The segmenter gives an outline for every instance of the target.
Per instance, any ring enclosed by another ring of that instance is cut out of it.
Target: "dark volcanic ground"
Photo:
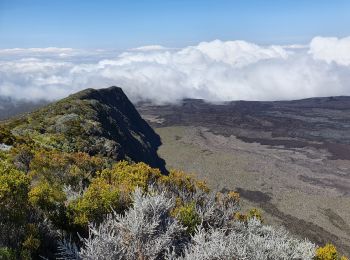
[[[290,231],[302,237],[306,236],[318,243],[333,242],[344,252],[350,253],[350,97],[329,97],[307,99],[295,101],[265,102],[233,101],[220,104],[210,104],[200,100],[186,99],[179,105],[154,106],[149,104],[139,104],[138,109],[142,115],[156,130],[161,137],[163,144],[160,149],[160,156],[166,160],[168,168],[178,168],[197,173],[201,178],[206,178],[211,185],[238,190],[244,199],[243,207],[257,206],[264,209],[268,223],[279,223],[286,226]]]
[[[179,125],[186,126],[200,126],[208,128],[213,133],[225,136],[233,135],[246,142],[256,142],[266,145],[278,146],[282,145],[288,148],[299,148],[307,146],[311,146],[319,149],[327,149],[331,154],[333,159],[343,159],[350,160],[350,97],[329,97],[325,98],[316,98],[293,101],[265,102],[235,101],[217,105],[206,103],[202,100],[187,99],[179,106],[170,105],[164,106],[152,106],[142,105],[139,109],[140,113],[146,116],[152,116],[162,120],[157,122],[151,119],[151,123],[154,127]]]

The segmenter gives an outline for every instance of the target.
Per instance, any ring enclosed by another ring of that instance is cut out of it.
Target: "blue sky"
[[[43,47],[104,48],[123,49],[146,45],[157,44],[172,47],[181,47],[215,39],[226,40],[244,40],[261,44],[274,44],[307,43],[315,36],[331,36],[342,37],[350,35],[350,1],[346,0],[278,0],[197,0],[133,0],[118,1],[98,0],[0,0],[0,48],[31,47]]]

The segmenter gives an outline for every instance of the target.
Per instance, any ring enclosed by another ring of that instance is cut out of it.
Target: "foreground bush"
[[[283,229],[275,229],[269,226],[264,226],[257,218],[252,218],[247,221],[247,223],[239,222],[234,223],[231,228],[222,228],[205,229],[200,227],[192,238],[191,242],[189,243],[181,256],[171,255],[170,259],[181,259],[185,260],[200,259],[206,260],[219,259],[308,259],[312,259],[315,252],[315,246],[311,243],[307,241],[301,241],[293,238]]]
[[[186,259],[303,259],[326,260],[344,260],[331,245],[319,248],[309,242],[295,239],[282,229],[276,229],[262,224],[263,219],[261,214],[256,208],[242,214],[239,210],[239,194],[234,192],[218,192],[210,191],[206,184],[181,171],[171,171],[167,176],[143,163],[120,162],[113,165],[104,164],[104,160],[81,153],[69,154],[42,150],[33,152],[26,146],[13,151],[15,156],[4,154],[0,163],[0,259],[39,259],[42,255],[50,259],[55,259],[59,247],[59,259]],[[68,242],[61,243],[63,237],[68,238]]]
[[[231,212],[237,211],[237,206],[233,203],[224,208],[209,194],[198,192],[191,195],[193,201],[196,201],[196,210],[200,219],[193,236],[188,236],[186,230],[177,219],[172,217],[171,210],[175,206],[176,196],[164,187],[156,187],[144,194],[140,188],[136,189],[132,196],[133,205],[124,215],[114,214],[108,215],[100,225],[89,224],[89,237],[82,240],[83,245],[80,249],[67,241],[61,245],[60,259],[88,259],[92,260],[103,259],[174,259],[192,260],[197,259],[288,259],[311,259],[315,256],[316,248],[311,242],[298,240],[292,237],[283,229],[275,229],[269,226],[264,226],[259,219],[252,217],[246,222],[234,220],[233,214],[229,217],[223,210]]]
[[[180,225],[177,220],[170,217],[170,210],[173,205],[173,201],[165,197],[164,194],[144,195],[139,188],[133,193],[134,206],[123,215],[119,215],[115,213],[110,215],[98,226],[91,224],[89,228],[89,237],[83,240],[84,245],[79,252],[73,250],[74,246],[65,245],[61,254],[63,259],[154,259],[166,253],[166,249],[176,245],[176,243],[184,229]]]
[[[208,189],[204,182],[200,182],[191,176],[179,171],[172,171],[168,176],[162,175],[160,171],[149,166],[144,163],[131,164],[125,161],[114,164],[112,168],[108,168],[98,172],[96,177],[91,179],[91,183],[82,195],[82,196],[70,202],[68,208],[68,213],[73,223],[82,227],[87,226],[89,222],[100,223],[106,214],[111,213],[112,209],[118,213],[122,213],[131,205],[132,201],[129,195],[138,187],[147,192],[149,186],[153,184],[165,186],[175,194],[190,194],[198,190],[206,190]]]
[[[24,174],[26,173],[17,170],[9,163],[5,161],[0,161],[0,259],[14,259],[18,258],[23,259],[30,259],[30,255],[38,249],[40,245],[36,225],[31,223],[34,217],[28,201],[28,195],[30,183],[30,179]]]

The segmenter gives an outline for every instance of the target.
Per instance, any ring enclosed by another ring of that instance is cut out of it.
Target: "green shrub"
[[[126,206],[121,201],[120,197],[121,197],[119,188],[113,184],[109,184],[105,179],[99,177],[94,179],[82,197],[75,200],[71,202],[68,206],[68,213],[72,223],[78,225],[82,226],[86,226],[90,220],[99,223],[107,213],[111,212],[113,209],[117,211],[122,208]]]
[[[0,221],[4,222],[8,222],[23,223],[27,212],[28,202],[28,194],[30,182],[29,178],[22,172],[17,170],[9,163],[5,161],[1,161],[0,164],[0,214],[1,218]]]
[[[0,260],[16,260],[16,256],[15,251],[9,248],[5,247],[0,247]]]
[[[14,135],[8,130],[10,129],[5,128],[0,126],[0,143],[3,143],[7,145],[13,145],[15,143],[16,139]]]
[[[67,153],[55,150],[38,149],[34,152],[34,156],[30,164],[30,170],[29,174],[35,179],[44,179],[52,183],[54,183],[70,185],[76,189],[81,188],[81,186],[86,186],[91,179],[95,176],[97,171],[101,171],[106,165],[106,160],[96,156],[91,156],[86,153],[81,152],[73,153]]]
[[[29,197],[29,201],[33,206],[41,209],[42,210],[46,212],[51,212],[56,210],[59,205],[63,204],[66,199],[66,197],[60,186],[56,184],[51,184],[48,182],[43,180],[33,187],[30,191],[28,195]]]
[[[195,205],[195,201],[187,204],[178,206],[173,209],[172,214],[175,217],[179,220],[181,224],[187,228],[187,230],[186,230],[188,234],[193,234],[195,231],[197,226],[201,223],[201,219],[196,211]]]
[[[261,221],[262,223],[263,221],[263,219],[262,214],[260,210],[256,208],[251,208],[247,215],[247,217],[248,219],[255,218]]]
[[[39,233],[37,227],[34,225],[36,224],[27,224],[26,229],[26,235],[22,245],[23,250],[30,252],[34,252],[39,248],[40,244]]]

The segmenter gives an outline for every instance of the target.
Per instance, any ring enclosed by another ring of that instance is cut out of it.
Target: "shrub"
[[[172,216],[171,212],[175,205],[175,195],[165,189],[158,187],[158,191],[150,188],[148,193],[142,193],[142,189],[136,189],[132,196],[133,206],[122,215],[116,213],[108,215],[100,225],[89,224],[89,237],[82,240],[83,245],[80,249],[68,242],[62,244],[60,256],[65,259],[168,259],[184,259],[188,260],[197,259],[211,260],[216,259],[311,259],[315,256],[315,246],[309,242],[296,239],[291,236],[283,229],[276,229],[269,226],[264,226],[255,216],[244,223],[237,221],[231,221],[219,227],[199,225],[190,239],[184,232],[184,228]],[[185,204],[186,210],[192,209],[192,205]],[[208,202],[212,201],[210,194],[206,194]],[[221,215],[211,210],[212,214]],[[220,208],[217,202],[216,210]],[[205,211],[206,207],[198,210]],[[205,216],[204,214],[198,216]]]
[[[316,250],[316,255],[315,260],[348,260],[348,258],[344,256],[340,256],[337,251],[336,247],[332,244],[327,244],[323,247],[318,247]]]
[[[260,210],[256,208],[253,208],[252,210],[251,208],[247,215],[248,220],[254,218],[258,219],[259,221],[263,222],[263,219],[262,214]]]
[[[71,202],[68,207],[68,211],[73,223],[79,225],[83,226],[87,226],[88,222],[101,222],[103,218],[106,214],[111,212],[113,208],[119,212],[121,212],[118,210],[126,206],[120,201],[121,197],[119,189],[102,178],[95,178],[92,182],[86,191],[83,196]]]
[[[125,192],[129,192],[134,191],[135,187],[139,187],[143,189],[143,190],[147,190],[148,186],[155,183],[159,181],[163,176],[159,170],[151,167],[144,163],[140,163],[132,164],[125,161],[121,161],[113,165],[112,169],[106,169],[102,171],[99,175],[99,177],[105,180],[112,185],[119,186],[120,190],[124,190]]]
[[[178,222],[170,216],[170,211],[173,205],[173,200],[170,200],[162,194],[144,194],[138,187],[132,195],[133,207],[126,211],[124,215],[119,215],[115,213],[108,215],[102,223],[98,226],[92,224],[88,227],[90,228],[89,237],[83,240],[84,246],[78,251],[75,246],[70,245],[67,242],[61,245],[61,251],[60,256],[64,259],[128,259],[132,260],[137,259],[158,259],[166,253],[166,250],[175,245],[181,232],[184,230]]]
[[[65,184],[70,185],[77,190],[86,187],[93,177],[95,177],[97,171],[101,171],[106,165],[106,160],[96,156],[91,156],[85,153],[80,152],[74,153],[67,153],[54,150],[36,149],[30,164],[30,175],[37,179],[45,179],[51,183]]]
[[[52,150],[39,149],[35,151],[34,156],[30,164],[30,174],[33,178],[38,179],[43,179],[43,178],[51,183],[62,183],[64,180],[68,170],[69,161],[66,154],[58,151]]]
[[[132,201],[129,195],[137,187],[147,190],[149,185],[156,182],[162,178],[160,171],[149,166],[143,163],[131,164],[124,161],[115,164],[111,169],[105,169],[97,175],[97,177],[93,179],[90,185],[86,190],[82,197],[74,201],[69,204],[69,211],[74,224],[77,224],[83,226],[87,226],[88,222],[101,222],[103,218],[106,214],[111,213],[112,209],[118,213],[122,212],[129,207]]]
[[[14,135],[9,131],[10,130],[1,126],[0,127],[0,143],[3,143],[7,145],[13,145],[15,143],[16,139]]]
[[[233,200],[237,202],[241,201],[240,200],[240,196],[239,193],[233,191],[229,191],[231,192],[228,192],[228,197]]]
[[[2,248],[0,252],[0,256],[4,257],[4,259],[10,259],[21,251],[24,252],[22,249],[27,233],[26,226],[28,219],[29,208],[28,205],[28,193],[30,182],[28,177],[22,172],[15,169],[12,165],[5,161],[0,161],[0,236],[0,246],[4,246],[8,248]]]
[[[0,259],[30,259],[39,255],[46,248],[54,246],[57,241],[57,233],[73,235],[73,240],[77,243],[76,230],[83,236],[76,246],[73,242],[64,242],[60,248],[60,258],[65,259],[184,259],[287,259],[346,260],[339,255],[333,245],[317,248],[312,243],[295,239],[283,229],[263,225],[261,212],[254,208],[244,214],[239,212],[239,194],[235,192],[220,192],[210,191],[206,184],[181,171],[171,171],[168,176],[162,175],[158,169],[154,169],[143,163],[132,164],[124,161],[114,164],[109,168],[106,160],[83,153],[66,153],[49,149],[35,149],[30,146],[22,144],[13,148],[9,153],[1,155],[0,172]],[[19,170],[10,162],[14,157],[26,150],[34,156],[27,161],[19,160],[28,166],[28,175]],[[52,242],[48,244],[45,238],[50,238]]]
[[[248,217],[247,215],[240,212],[236,212],[234,215],[234,218],[239,221],[243,222],[247,222],[248,221]]]
[[[54,184],[50,184],[50,183],[44,180],[42,180],[30,190],[29,195],[28,193],[29,198],[29,202],[34,206],[39,208],[48,213],[57,210],[58,206],[63,204],[66,199],[64,192],[62,191],[62,187],[61,187],[55,183]]]
[[[179,256],[173,253],[169,254],[168,259],[181,259],[185,260],[200,259],[206,260],[219,259],[300,259],[309,260],[313,259],[315,247],[312,243],[305,241],[300,241],[291,237],[284,229],[275,229],[268,226],[264,226],[256,219],[251,219],[245,224],[238,222],[231,229],[223,229],[219,228],[209,229],[199,228],[186,248],[181,256]]]
[[[39,247],[40,245],[39,232],[37,228],[34,224],[27,224],[26,229],[26,236],[23,243],[22,244],[23,249],[28,251],[31,252],[36,251]]]
[[[9,248],[5,247],[0,247],[0,259],[3,260],[16,260],[16,255],[15,251]]]
[[[197,226],[201,223],[201,219],[196,211],[195,202],[192,202],[187,204],[178,206],[173,209],[172,214],[175,217],[179,220],[181,224],[187,228],[186,230],[189,234],[193,234],[196,229]]]
[[[262,214],[260,210],[255,208],[251,208],[247,214],[244,214],[240,212],[235,213],[234,216],[235,219],[242,222],[246,222],[245,223],[251,219],[255,218],[261,222],[263,222],[263,219]]]
[[[16,145],[11,151],[11,153],[13,160],[14,165],[19,169],[27,173],[29,171],[30,167],[31,160],[32,160],[34,156],[33,151],[33,147],[30,146],[26,144],[19,144],[21,145]]]
[[[193,176],[194,175],[186,174],[185,172],[176,170],[171,170],[168,176],[165,176],[162,180],[165,185],[172,190],[172,192],[176,193],[180,192],[193,193],[200,190],[205,192],[209,192],[209,188],[208,187],[204,181],[200,181]]]
[[[19,171],[15,169],[12,165],[5,161],[0,161],[0,222],[11,222],[22,223],[26,215],[27,204],[28,200],[28,193],[30,181],[28,177],[24,173]]]

